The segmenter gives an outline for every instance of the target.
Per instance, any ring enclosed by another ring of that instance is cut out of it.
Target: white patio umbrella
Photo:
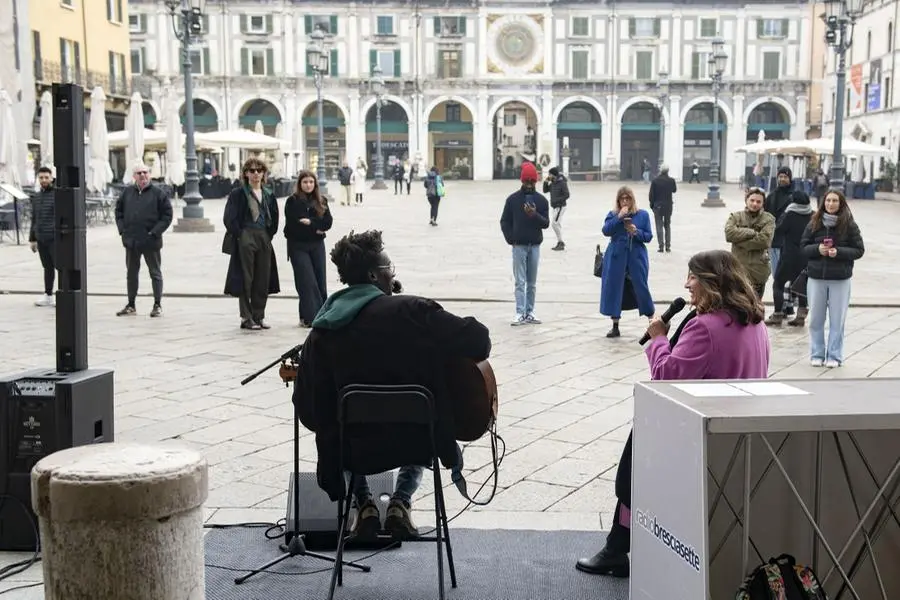
[[[52,97],[50,91],[46,91],[41,95],[40,102],[40,123],[39,125],[41,166],[47,166],[53,168],[54,157],[53,156],[53,112]]]
[[[109,160],[109,153],[108,134],[105,111],[105,105],[106,97],[101,87],[94,87],[91,97],[91,110],[89,124],[89,147],[90,159],[86,184],[88,189],[94,192],[102,192],[113,179],[113,174]]]
[[[254,131],[259,134],[264,135],[265,133],[264,127],[262,121],[258,119],[255,123]]]
[[[144,121],[141,95],[135,91],[131,98],[128,114],[126,118],[126,130],[128,139],[126,153],[126,169],[130,170],[133,166],[142,162],[145,150],[144,127]]]
[[[21,189],[21,169],[24,156],[23,152],[24,148],[18,141],[16,125],[11,98],[5,90],[0,89],[0,183],[6,183]]]
[[[766,139],[766,135],[764,130],[760,129],[758,133],[757,140],[758,143],[763,143]]]
[[[171,184],[175,186],[181,186],[185,181],[185,172],[186,168],[183,150],[184,137],[182,133],[182,126],[179,111],[177,105],[171,101],[167,118],[166,132],[167,134],[166,157],[166,180]]]

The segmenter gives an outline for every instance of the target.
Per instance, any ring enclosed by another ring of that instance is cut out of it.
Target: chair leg
[[[335,561],[331,579],[328,600],[333,600],[337,586],[342,586],[342,569],[343,565],[342,558],[345,543],[348,537],[345,532],[349,518],[349,514],[352,503],[352,493],[355,476],[351,475],[347,490],[345,497],[338,500],[338,532],[337,549]]]
[[[434,496],[436,527],[435,529],[437,550],[437,560],[439,584],[439,599],[444,600],[445,596],[444,573],[443,550],[443,533],[441,513],[441,493],[440,464],[435,456],[432,467],[434,479],[435,498]]]
[[[446,545],[447,556],[451,582],[451,587],[455,589],[457,585],[456,575],[448,524],[445,499],[440,475],[439,472],[436,479],[435,490],[436,500],[439,500],[440,506],[438,510],[440,519],[440,525],[443,531],[443,540]]]

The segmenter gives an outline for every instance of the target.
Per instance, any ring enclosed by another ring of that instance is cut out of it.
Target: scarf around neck
[[[812,207],[808,204],[804,204],[790,203],[785,210],[786,214],[791,212],[803,215],[809,215],[813,213]]]
[[[833,214],[827,213],[823,213],[822,220],[825,227],[830,228],[834,228],[837,224],[838,216]]]

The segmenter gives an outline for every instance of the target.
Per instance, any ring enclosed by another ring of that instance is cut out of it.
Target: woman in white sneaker
[[[843,192],[830,190],[812,217],[801,238],[801,248],[808,261],[807,266],[808,277],[807,290],[809,309],[810,359],[811,366],[839,367],[844,362],[843,343],[845,322],[850,300],[851,284],[854,263],[863,256],[865,250],[860,230],[853,217]],[[829,322],[828,340],[826,345],[825,332],[826,314]]]

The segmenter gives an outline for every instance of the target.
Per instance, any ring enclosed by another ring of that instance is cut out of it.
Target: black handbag
[[[594,259],[593,273],[595,277],[602,278],[603,264],[604,254],[600,244],[596,245],[596,251]]]
[[[804,269],[791,285],[790,292],[795,295],[798,296],[807,297],[808,272],[807,269]]]

